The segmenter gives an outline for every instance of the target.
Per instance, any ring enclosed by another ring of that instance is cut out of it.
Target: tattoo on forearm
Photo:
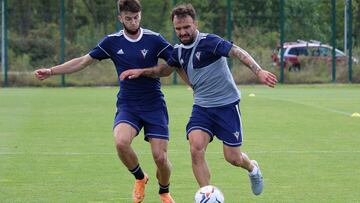
[[[253,73],[257,75],[259,71],[261,71],[262,70],[260,66],[257,63],[246,51],[241,48],[237,46],[235,46],[235,56],[239,58],[241,62],[247,66]]]

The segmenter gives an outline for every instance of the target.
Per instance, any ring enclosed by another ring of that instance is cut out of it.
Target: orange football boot
[[[145,185],[146,185],[148,181],[148,177],[147,174],[144,174],[144,178],[140,180],[136,179],[135,182],[133,192],[133,199],[134,203],[140,203],[144,200],[145,194]]]
[[[160,194],[161,203],[175,203],[174,199],[171,197],[170,193],[162,193],[164,194]]]

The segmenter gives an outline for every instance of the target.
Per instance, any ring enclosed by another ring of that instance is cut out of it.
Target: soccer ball
[[[217,187],[210,185],[200,188],[196,193],[195,196],[195,203],[224,203],[224,198],[223,194]]]

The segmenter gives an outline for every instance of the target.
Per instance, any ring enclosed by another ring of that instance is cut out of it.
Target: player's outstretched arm
[[[169,76],[174,70],[175,69],[171,67],[166,64],[160,64],[160,65],[153,67],[148,68],[130,69],[122,72],[119,77],[121,81],[127,78],[129,79],[133,79],[137,78],[141,76],[156,78]]]
[[[229,57],[237,58],[253,72],[259,79],[262,83],[270,87],[274,87],[276,85],[277,81],[276,76],[272,73],[262,69],[258,63],[250,56],[250,54],[243,49],[235,45],[234,44],[229,53]]]
[[[79,71],[92,63],[96,61],[97,60],[93,58],[88,54],[81,57],[75,58],[60,65],[55,66],[50,68],[40,68],[34,71],[34,76],[40,80],[43,80],[48,78],[53,75],[62,74],[67,74]]]
[[[153,67],[149,68],[137,69],[130,69],[122,72],[119,77],[121,81],[127,78],[129,79],[133,79],[137,78],[141,76],[156,78],[169,76],[174,70],[175,68],[171,67],[166,64],[160,64],[160,65]],[[182,79],[187,85],[191,87],[192,86],[188,79],[188,78],[185,72],[182,68],[176,68],[176,72],[177,72]]]

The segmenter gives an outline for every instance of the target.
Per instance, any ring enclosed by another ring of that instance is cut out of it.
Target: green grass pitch
[[[212,174],[212,183],[223,191],[226,203],[254,202],[360,202],[360,118],[349,116],[355,112],[360,112],[360,85],[280,85],[274,89],[261,86],[240,86],[242,93],[241,110],[244,129],[244,143],[241,149],[259,162],[264,176],[265,186],[263,194],[259,196],[252,195],[247,175],[244,170],[229,165],[223,158],[221,143],[215,139],[207,149],[207,158]],[[115,202],[130,203],[133,178],[117,158],[113,142],[112,126],[117,88],[1,88],[0,93],[0,203],[17,202],[35,203],[42,202]],[[190,114],[193,100],[192,93],[184,86],[164,86],[163,90],[169,111],[171,139],[169,145],[169,158],[173,165],[171,184],[171,192],[177,203],[191,203],[198,186],[192,174],[188,143],[185,138],[185,126]],[[139,157],[142,168],[149,174],[150,180],[146,189],[145,203],[153,203],[160,202],[157,193],[158,188],[149,144],[143,141],[142,132],[135,140],[133,145]],[[256,97],[249,97],[249,93],[254,93]]]

